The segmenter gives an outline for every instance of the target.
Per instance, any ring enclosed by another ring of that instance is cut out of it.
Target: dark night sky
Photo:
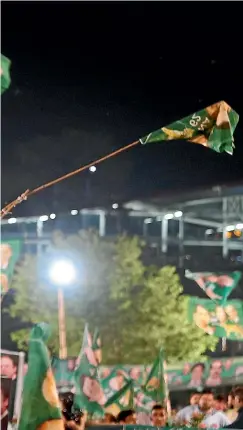
[[[6,2],[2,1],[2,53],[12,59],[12,87],[2,98],[2,202],[12,200],[27,188],[32,188],[67,172],[108,152],[133,141],[147,133],[219,100],[226,100],[241,116],[243,91],[242,38],[242,25],[236,3],[224,2],[187,2],[60,2]],[[55,210],[60,212],[77,207],[104,205],[130,198],[157,195],[164,190],[186,189],[243,180],[243,148],[242,139],[243,127],[240,122],[235,136],[237,148],[233,157],[217,154],[202,147],[185,142],[175,142],[140,147],[103,164],[94,175],[87,173],[81,175],[34,197],[16,209],[15,214],[38,214]]]

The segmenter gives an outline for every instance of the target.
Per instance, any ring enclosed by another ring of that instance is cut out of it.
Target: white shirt
[[[214,411],[206,417],[205,416],[204,420],[201,422],[206,425],[207,428],[222,428],[229,425],[230,424],[230,420],[228,418],[223,412],[219,411]]]
[[[198,406],[196,405],[190,405],[186,407],[185,407],[178,412],[175,417],[175,422],[181,423],[186,421],[187,422],[191,420],[192,415],[194,412],[198,412]]]
[[[221,428],[226,426],[230,424],[230,421],[226,415],[223,412],[214,410],[207,415],[202,422],[202,423],[206,425],[207,428]],[[191,406],[191,405],[184,408],[176,414],[175,421],[176,422],[180,423],[185,421],[188,422],[191,420],[193,413],[197,412],[201,412],[200,411],[197,405]]]

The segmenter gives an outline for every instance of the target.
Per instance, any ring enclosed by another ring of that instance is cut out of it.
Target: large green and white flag
[[[185,140],[208,147],[217,152],[226,152],[232,155],[234,147],[234,141],[233,134],[239,120],[239,116],[226,102],[221,101],[203,109],[186,117],[176,121],[156,131],[155,131],[140,139],[142,144],[174,140]]]
[[[11,81],[10,74],[10,70],[11,62],[8,58],[1,54],[1,94],[2,94],[9,88]]]
[[[24,382],[22,410],[18,430],[64,430],[64,428],[60,406],[57,390],[51,367],[51,363],[46,343],[50,335],[50,330],[48,324],[42,323],[36,325],[31,332],[29,344],[28,365],[28,370]]]
[[[204,272],[198,273],[194,273],[187,270],[185,273],[185,277],[189,279],[193,280],[204,290],[208,297],[214,301],[217,304],[221,306],[225,304],[228,297],[231,293],[237,286],[241,278],[241,272],[236,271],[229,273],[208,273]]]
[[[85,327],[82,346],[78,360],[78,364],[74,374],[74,388],[75,392],[74,397],[74,405],[78,408],[86,411],[90,414],[103,415],[103,408],[107,400],[102,388],[99,378],[98,369],[98,363],[92,348],[93,343],[92,338],[87,325]]]

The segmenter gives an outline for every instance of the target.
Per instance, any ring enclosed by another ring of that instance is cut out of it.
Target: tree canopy
[[[154,360],[161,346],[165,349],[168,362],[189,361],[199,360],[206,351],[215,347],[217,339],[208,335],[187,320],[187,297],[182,295],[183,288],[175,268],[170,266],[161,267],[145,266],[142,259],[143,245],[137,237],[120,236],[114,243],[107,238],[101,238],[94,232],[81,231],[77,234],[65,237],[61,234],[54,234],[52,248],[42,256],[26,255],[22,262],[18,267],[12,285],[16,292],[15,301],[10,308],[11,316],[20,317],[22,321],[34,323],[44,321],[51,324],[53,333],[50,343],[50,347],[53,353],[58,353],[57,289],[49,282],[47,274],[50,262],[58,255],[71,255],[78,267],[78,282],[64,293],[65,297],[68,355],[73,356],[78,355],[81,344],[84,323],[88,322],[92,328],[98,327],[102,337],[103,347],[103,364],[147,364]],[[27,346],[28,330],[21,330],[11,335],[21,349]]]

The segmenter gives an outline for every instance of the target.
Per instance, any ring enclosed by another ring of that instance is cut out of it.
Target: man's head
[[[239,409],[239,408],[243,407],[243,387],[237,387],[234,391],[235,398],[234,400],[234,404],[235,408]]]
[[[210,390],[206,390],[202,392],[199,402],[199,406],[201,410],[201,411],[206,412],[210,410],[213,407],[214,403],[214,398],[213,394]]]
[[[233,388],[228,395],[228,408],[230,408],[230,409],[234,408],[235,398],[235,391]]]
[[[210,370],[210,377],[213,378],[219,378],[221,376],[222,368],[222,362],[219,360],[215,360],[211,363]]]
[[[227,402],[224,396],[222,395],[218,395],[215,397],[214,404],[214,409],[221,411],[226,411],[227,409]]]
[[[157,404],[153,406],[151,414],[151,422],[153,426],[158,427],[162,427],[166,426],[167,418],[167,414],[166,409],[161,405]]]
[[[192,380],[201,380],[204,372],[205,367],[204,363],[198,363],[194,365],[191,370],[191,375]]]
[[[116,420],[115,416],[109,413],[105,413],[104,417],[102,421],[102,424],[117,424],[117,420]]]
[[[16,377],[17,370],[17,366],[13,357],[8,355],[2,355],[1,358],[1,375],[6,377],[10,379],[15,379]]]
[[[119,424],[130,425],[136,424],[136,415],[134,410],[124,410],[119,413],[117,417],[117,421]]]
[[[9,402],[9,394],[7,389],[1,381],[1,415],[2,415],[7,411]]]
[[[73,370],[74,372],[75,366],[75,359],[68,359],[67,364],[68,371],[72,372]]]
[[[197,392],[195,392],[191,394],[190,399],[190,405],[198,405],[199,403],[199,399],[200,401],[201,394]]]
[[[141,375],[141,371],[139,367],[138,366],[136,367],[132,367],[129,373],[130,373],[130,378],[134,380],[139,380],[139,379]]]

